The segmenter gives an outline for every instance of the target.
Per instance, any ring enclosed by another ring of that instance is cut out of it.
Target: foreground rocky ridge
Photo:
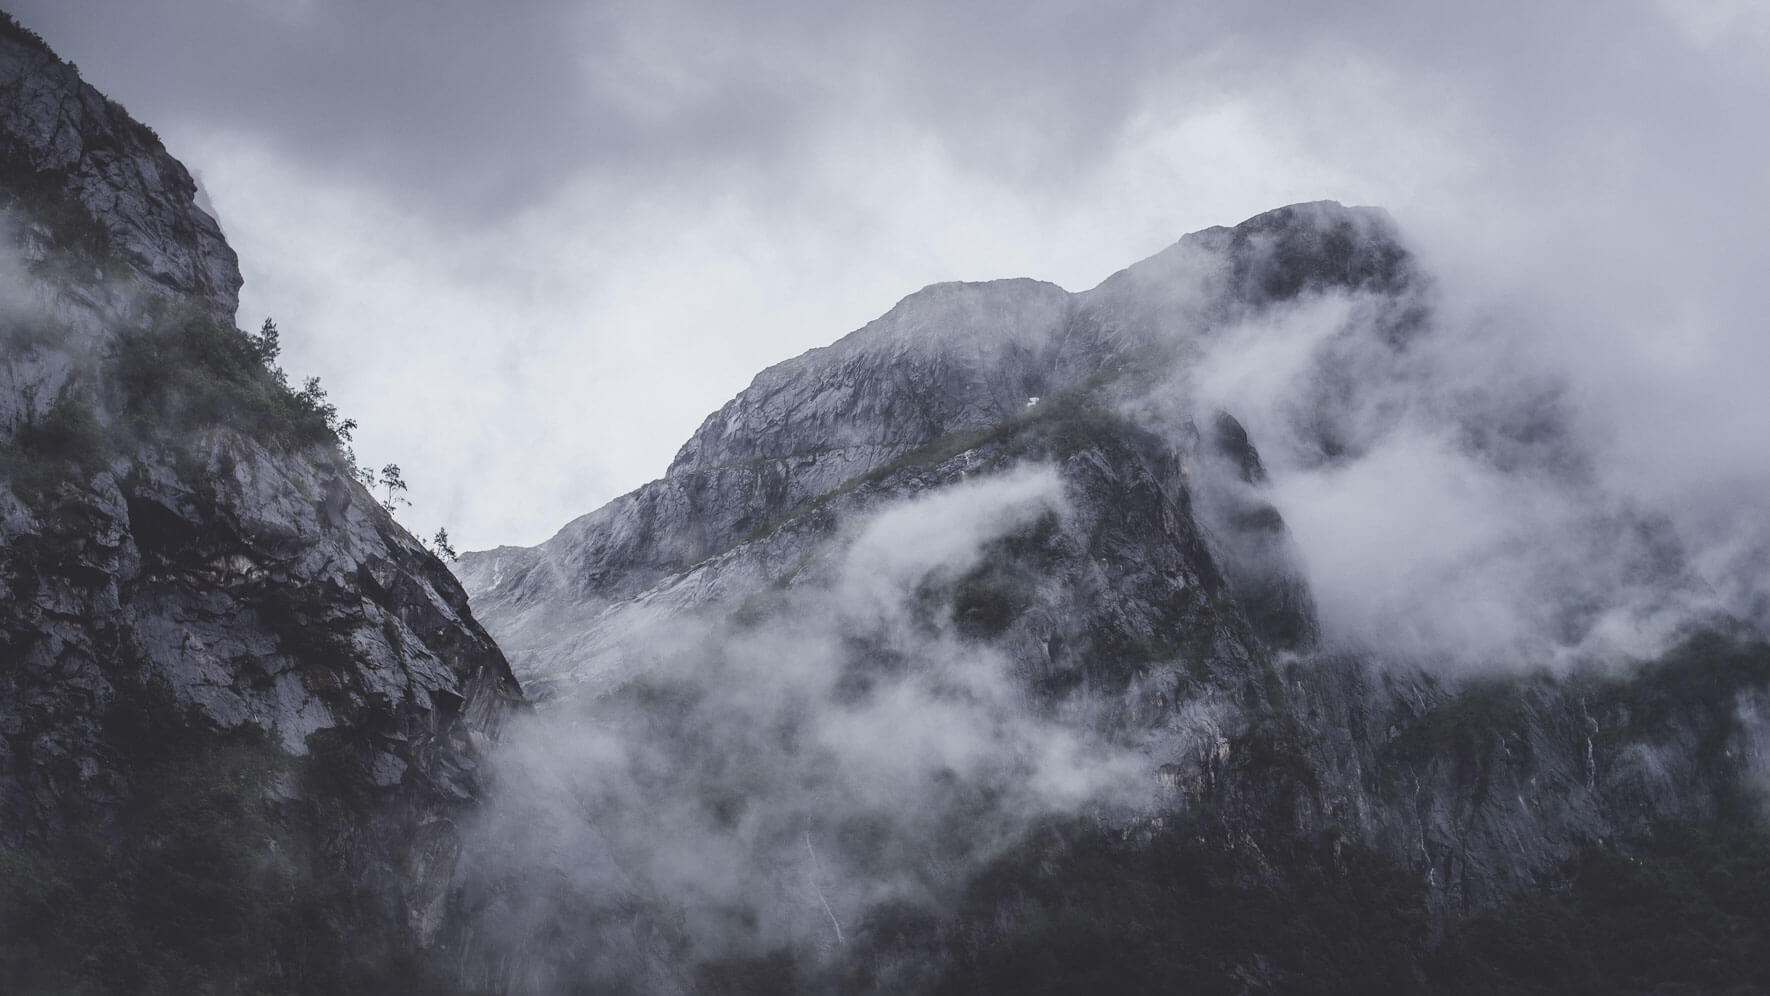
[[[1470,916],[1566,885],[1593,852],[1633,854],[1671,827],[1748,817],[1762,778],[1767,650],[1746,630],[1697,637],[1660,662],[1639,663],[1570,651],[1572,663],[1512,659],[1474,682],[1436,665],[1330,647],[1255,444],[1235,414],[1203,403],[1193,371],[1226,338],[1327,302],[1340,317],[1278,439],[1295,459],[1333,467],[1371,446],[1368,371],[1406,378],[1415,344],[1433,335],[1432,286],[1383,212],[1318,202],[1196,234],[1080,295],[1028,280],[930,286],[847,338],[771,368],[701,425],[662,478],[570,524],[541,547],[466,553],[457,568],[480,615],[549,712],[649,728],[706,693],[681,668],[724,674],[728,649],[683,650],[681,631],[712,625],[717,649],[808,617],[836,617],[838,672],[864,676],[932,666],[951,645],[976,658],[1005,660],[1033,711],[1072,729],[1092,730],[1141,759],[1151,796],[1113,811],[1115,867],[1128,869],[1195,838],[1242,877],[1286,892],[1302,880],[1344,883],[1362,860],[1392,869],[1393,904],[1417,904],[1423,919],[1397,928],[1401,986],[1423,985],[1422,959]],[[1597,494],[1547,387],[1522,413],[1476,391],[1447,416],[1471,453],[1494,468],[1548,478],[1594,510],[1574,531],[1592,554],[1592,591],[1623,577],[1641,605],[1698,604],[1701,592],[1662,531]],[[896,508],[1033,465],[1052,468],[1061,484],[1061,509],[1033,524],[975,538],[977,558],[929,562],[910,584],[907,614],[889,617],[930,639],[868,629],[823,593],[843,590],[869,524]],[[1040,956],[1031,927],[1012,928],[1045,880],[1100,842],[1088,832],[986,881],[1008,881],[1007,892],[926,928],[837,959],[862,974],[825,976],[800,964],[773,979],[834,988],[989,990],[1018,971],[991,950]],[[1203,974],[1166,977],[1244,990],[1295,990],[1306,970],[1254,937]],[[1543,610],[1566,648],[1597,634],[1605,613],[1584,595]],[[818,894],[832,922],[877,922],[863,897]],[[781,821],[782,842],[808,826],[841,840],[841,817],[816,812]],[[867,857],[826,843],[817,860],[834,867],[862,867]],[[707,763],[687,748],[667,751],[673,770]],[[616,857],[622,852],[618,818],[605,816]],[[818,906],[804,905],[806,933],[820,928]],[[971,875],[948,853],[954,889]],[[644,867],[644,845],[629,842],[630,867]],[[700,984],[744,988],[717,972]],[[634,970],[657,986],[657,963]]]
[[[391,518],[354,477],[322,395],[293,393],[265,364],[275,353],[232,328],[241,277],[216,222],[195,204],[196,184],[152,135],[9,19],[0,28],[0,218],[6,270],[0,369],[0,841],[8,898],[0,986],[17,991],[333,990],[374,985],[384,975],[421,988],[414,952],[446,943],[460,819],[481,793],[480,758],[522,693],[451,573]]]

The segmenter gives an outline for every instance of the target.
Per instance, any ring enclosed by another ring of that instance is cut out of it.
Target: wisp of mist
[[[599,970],[629,977],[643,957],[669,961],[665,946],[685,943],[696,958],[754,956],[776,949],[835,950],[863,928],[866,911],[900,905],[935,910],[954,900],[973,874],[1042,818],[1095,806],[1140,804],[1153,785],[1142,756],[1038,707],[1001,652],[957,633],[950,612],[930,611],[924,592],[931,580],[956,578],[977,564],[987,543],[1045,516],[1068,514],[1057,470],[1039,464],[923,494],[885,507],[846,529],[831,575],[788,587],[763,605],[664,618],[626,632],[622,646],[644,662],[600,694],[556,699],[514,731],[499,755],[497,804],[486,808],[471,849],[487,873],[511,883],[494,915],[479,918],[516,937],[545,937],[577,916],[603,932],[636,921],[672,923],[668,939],[644,929],[615,943],[591,942],[612,963]]]

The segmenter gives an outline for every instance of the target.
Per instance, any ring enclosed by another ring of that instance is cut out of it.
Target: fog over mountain
[[[1770,21],[1743,2],[1425,10],[1413,5],[809,6],[542,2],[499,8],[166,0],[147,4],[26,4],[0,27],[0,984],[18,992],[852,993],[1707,991],[1770,989],[1770,534],[1759,276],[1770,249],[1752,206],[1764,202]]]
[[[497,789],[468,848],[492,882],[484,938],[515,988],[544,992],[582,978],[659,990],[760,984],[892,991],[1007,982],[987,953],[1022,936],[1015,905],[975,908],[1031,839],[1064,856],[1086,845],[1053,829],[1074,818],[1160,854],[1168,821],[1250,835],[1341,833],[1422,876],[1432,928],[1557,876],[1580,842],[1640,833],[1639,819],[1730,805],[1688,790],[1714,776],[1611,699],[1652,661],[1687,653],[1694,633],[1742,632],[1727,593],[1762,586],[1752,571],[1703,578],[1667,515],[1615,490],[1562,382],[1509,347],[1510,329],[1460,316],[1386,212],[1319,201],[1196,233],[1080,295],[1031,280],[931,285],[841,340],[766,369],[683,445],[667,476],[574,521],[541,546],[467,553],[456,568],[538,706],[514,731]],[[1758,691],[1722,696],[1720,727],[1687,716],[1671,725],[1737,740],[1743,792],[1757,792]],[[1524,713],[1465,720],[1495,686]],[[1299,985],[1296,968],[1260,970],[1260,988]],[[1442,754],[1446,727],[1468,722],[1475,740]],[[1627,745],[1595,743],[1615,723]]]

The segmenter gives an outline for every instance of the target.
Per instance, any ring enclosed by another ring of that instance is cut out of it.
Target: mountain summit
[[[519,668],[545,683],[562,670],[584,670],[575,629],[609,601],[715,583],[740,545],[757,550],[811,512],[832,523],[845,513],[829,506],[856,490],[888,496],[887,471],[923,470],[934,457],[963,455],[990,437],[1012,439],[1023,428],[1037,432],[1078,413],[1116,420],[1115,407],[1202,354],[1222,331],[1306,293],[1379,293],[1396,313],[1383,320],[1399,326],[1417,307],[1410,262],[1385,211],[1320,202],[1277,209],[1233,229],[1206,229],[1080,295],[1032,280],[936,284],[906,298],[881,318],[834,343],[762,371],[744,392],[708,417],[675,457],[665,477],[575,521],[538,548],[466,554],[457,569]],[[1163,441],[1154,446],[1166,460],[1197,459]],[[1310,623],[1299,617],[1288,624],[1305,631]]]
[[[596,859],[570,895],[587,910],[649,910],[671,942],[604,946],[598,970],[639,988],[725,991],[735,977],[835,991],[1230,988],[1245,992],[1437,986],[1464,968],[1527,983],[1471,924],[1618,854],[1637,856],[1670,827],[1712,827],[1752,792],[1766,649],[1721,627],[1662,524],[1603,493],[1553,380],[1523,376],[1437,313],[1437,289],[1386,212],[1316,201],[1196,233],[1080,294],[1035,280],[934,284],[837,342],[766,369],[684,443],[665,476],[570,523],[543,545],[464,554],[457,568],[476,609],[542,706],[513,753],[497,836],[534,843],[569,840]],[[542,945],[511,942],[549,989],[577,976]],[[1218,903],[1269,911],[1245,933],[1205,925]],[[1196,861],[1226,876],[1188,886],[1168,879]],[[544,923],[565,899],[556,894],[511,918]]]

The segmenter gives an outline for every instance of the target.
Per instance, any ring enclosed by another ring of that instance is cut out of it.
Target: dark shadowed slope
[[[194,204],[195,183],[150,130],[87,85],[39,41],[7,19],[0,27],[0,897],[0,988],[12,992],[321,992],[429,986],[434,951],[449,942],[458,817],[475,803],[481,752],[522,696],[499,650],[472,617],[460,585],[354,481],[323,394],[293,392],[266,363],[275,353],[233,327],[240,276],[216,222]]]

